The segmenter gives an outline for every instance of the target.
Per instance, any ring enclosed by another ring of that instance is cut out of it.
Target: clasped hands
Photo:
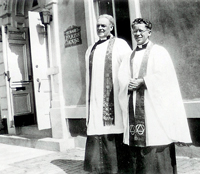
[[[128,90],[131,91],[139,89],[144,83],[144,79],[140,79],[134,78],[136,79],[130,79],[129,85],[128,86]]]

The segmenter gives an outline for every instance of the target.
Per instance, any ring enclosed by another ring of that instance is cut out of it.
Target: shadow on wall
[[[69,129],[72,137],[81,136],[87,137],[86,136],[86,129],[87,131],[86,124],[86,119],[69,119]],[[192,140],[193,144],[193,145],[198,146],[200,146],[200,133],[199,135],[200,129],[200,118],[188,118],[188,122],[190,130]]]
[[[86,119],[69,119],[69,130],[71,134],[72,137],[81,136],[86,136]]]
[[[200,118],[188,118],[188,122],[190,130],[192,140],[193,144],[193,145],[198,146],[200,146],[200,133],[199,135],[200,129]]]
[[[4,118],[2,120],[1,118],[0,125],[0,134],[8,134],[7,120],[8,119]]]

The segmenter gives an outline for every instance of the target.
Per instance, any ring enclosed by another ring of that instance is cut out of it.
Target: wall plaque
[[[81,27],[75,26],[71,26],[67,28],[68,29],[64,31],[65,41],[65,48],[78,45],[82,44],[81,35]]]

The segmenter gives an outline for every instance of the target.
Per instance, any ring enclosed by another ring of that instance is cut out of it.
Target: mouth
[[[139,37],[134,38],[137,40],[135,41],[139,41],[143,38]]]
[[[134,39],[139,40],[143,38],[141,35],[140,35],[134,37],[136,38]]]
[[[103,34],[104,30],[102,29],[100,29],[96,31],[100,32],[98,33],[102,32]]]

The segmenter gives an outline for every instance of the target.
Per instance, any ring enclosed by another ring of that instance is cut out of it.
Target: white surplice
[[[87,111],[86,115],[87,129],[87,135],[95,135],[112,134],[116,134],[123,133],[124,128],[123,130],[122,112],[119,105],[118,96],[119,91],[118,78],[117,78],[119,66],[121,62],[124,57],[124,55],[131,51],[130,47],[129,46],[124,40],[117,38],[115,38],[115,40],[112,52],[112,71],[113,75],[114,93],[115,120],[115,124],[114,125],[106,126],[103,125],[103,107],[104,85],[104,64],[109,40],[106,41],[98,45],[97,46],[94,52],[93,58],[92,77],[91,84],[90,107],[90,115],[88,119],[88,101],[89,79],[89,57],[91,52],[92,46],[91,46],[87,49],[85,58],[86,60],[86,107]]]
[[[183,103],[179,86],[176,74],[172,61],[169,54],[166,49],[155,44],[150,52],[147,68],[146,76],[143,77],[147,88],[145,91],[145,108],[146,138],[146,142],[147,146],[163,145],[172,143],[173,142],[178,142],[191,143],[191,139],[186,115]],[[129,145],[129,124],[128,101],[129,98],[128,93],[128,85],[130,81],[131,76],[130,69],[130,54],[127,54],[125,60],[124,58],[119,69],[118,75],[120,88],[119,99],[123,114],[124,132],[124,143]],[[140,51],[136,51],[135,55],[133,59],[133,78],[137,78],[139,71],[141,63],[145,50]],[[134,93],[133,101],[135,104],[136,96]]]

